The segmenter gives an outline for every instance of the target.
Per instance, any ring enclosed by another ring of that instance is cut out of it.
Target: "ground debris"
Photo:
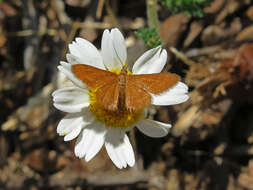
[[[253,34],[253,3],[249,0],[216,0],[204,10],[206,14],[203,18],[191,18],[183,14],[172,15],[161,3],[157,8],[160,21],[160,35],[168,54],[168,60],[165,69],[178,74],[189,87],[190,100],[183,104],[167,107],[150,107],[148,117],[172,124],[171,134],[161,139],[150,139],[140,134],[137,130],[131,135],[136,143],[136,162],[135,167],[119,170],[113,165],[104,147],[97,156],[88,163],[74,156],[75,139],[69,143],[63,142],[63,138],[58,136],[56,130],[59,121],[65,114],[58,111],[52,105],[52,93],[55,89],[73,85],[64,75],[59,73],[56,68],[60,61],[65,61],[69,43],[79,36],[91,41],[96,47],[100,48],[101,37],[105,28],[119,27],[126,37],[126,44],[128,48],[128,59],[130,67],[145,50],[144,43],[133,34],[137,29],[147,26],[145,1],[136,1],[132,0],[119,2],[115,0],[108,1],[98,0],[47,0],[39,1],[9,0],[11,1],[0,1],[0,124],[0,189],[8,190],[25,189],[31,190],[42,189],[52,189],[57,190],[68,189],[79,190],[84,189],[91,190],[100,189],[125,190],[129,189],[144,190],[205,190],[238,190],[253,189],[253,146],[253,116]]]

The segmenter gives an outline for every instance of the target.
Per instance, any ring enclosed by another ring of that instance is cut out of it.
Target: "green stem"
[[[150,29],[155,28],[156,28],[156,29],[159,34],[159,23],[157,11],[157,0],[146,0],[147,11],[148,25]]]

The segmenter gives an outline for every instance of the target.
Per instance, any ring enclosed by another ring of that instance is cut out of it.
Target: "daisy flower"
[[[68,77],[73,82],[74,86],[62,88],[55,91],[52,93],[55,108],[68,113],[59,123],[57,127],[57,133],[64,137],[64,141],[69,141],[77,137],[74,151],[76,156],[80,158],[84,158],[87,162],[93,158],[100,150],[104,144],[111,161],[119,168],[126,168],[128,164],[131,168],[135,163],[135,158],[133,150],[126,132],[136,126],[144,134],[151,137],[165,137],[172,126],[169,124],[156,121],[145,118],[146,108],[132,111],[125,109],[121,112],[109,110],[100,105],[96,96],[97,89],[91,88],[88,81],[86,83],[78,77],[78,66],[87,65],[119,75],[127,62],[127,54],[123,36],[119,30],[115,28],[110,31],[106,29],[103,34],[102,41],[101,54],[91,43],[84,39],[80,38],[76,38],[69,46],[70,53],[66,55],[67,62],[61,61],[58,69]],[[159,46],[144,53],[134,64],[131,72],[127,70],[127,75],[135,75],[160,73],[166,63],[168,53]],[[178,104],[187,101],[188,97],[188,87],[183,83],[177,81],[172,87],[159,94],[149,93],[152,105],[164,106]],[[108,95],[106,91],[104,96]]]

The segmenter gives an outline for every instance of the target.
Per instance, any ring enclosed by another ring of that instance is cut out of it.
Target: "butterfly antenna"
[[[119,57],[118,53],[115,48],[113,44],[113,48],[117,56],[120,61],[121,65],[122,63],[123,68],[125,64],[123,62],[120,58],[120,55]]]

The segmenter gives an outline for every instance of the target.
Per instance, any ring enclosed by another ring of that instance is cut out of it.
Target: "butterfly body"
[[[127,70],[124,68],[123,68],[120,73],[118,78],[119,94],[117,108],[117,110],[122,111],[125,109],[126,109],[125,100],[125,96],[126,84]]]
[[[129,74],[125,66],[121,70],[119,74],[105,70],[103,70],[90,66],[81,64],[72,65],[72,71],[75,75],[78,78],[88,86],[92,90],[96,89],[95,92],[96,100],[100,107],[106,110],[116,112],[122,112],[126,111],[132,112],[140,110],[147,106],[151,104],[151,94],[159,94],[174,86],[180,79],[178,75],[170,73],[144,74],[137,75]]]

